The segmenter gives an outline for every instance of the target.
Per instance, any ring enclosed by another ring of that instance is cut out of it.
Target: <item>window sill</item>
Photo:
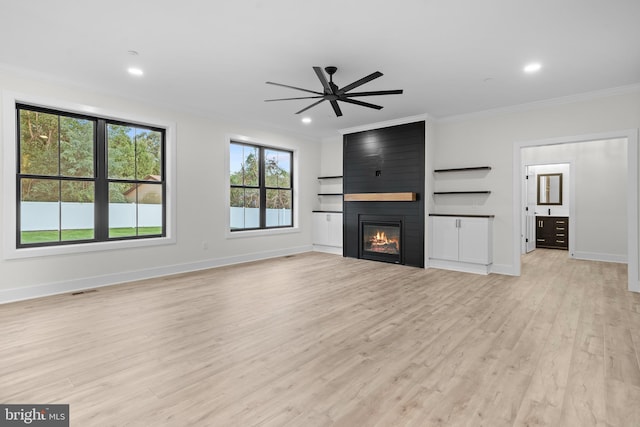
[[[299,227],[292,227],[290,228],[286,228],[264,229],[256,230],[236,231],[232,232],[229,230],[226,231],[226,239],[245,238],[276,235],[283,234],[299,233],[300,231]]]
[[[149,247],[163,245],[175,244],[175,238],[165,237],[152,238],[135,240],[100,242],[97,242],[56,246],[37,247],[16,249],[12,248],[5,248],[4,259],[16,259],[71,254],[113,250],[120,250],[132,248]]]

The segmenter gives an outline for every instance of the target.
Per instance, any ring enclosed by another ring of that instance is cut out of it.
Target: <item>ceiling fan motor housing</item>
[[[326,69],[325,70],[330,77],[337,71],[337,67],[333,66],[328,66],[324,68]]]

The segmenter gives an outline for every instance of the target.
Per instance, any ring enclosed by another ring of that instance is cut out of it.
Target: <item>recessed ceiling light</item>
[[[534,62],[536,63],[531,63],[526,65],[523,70],[527,73],[534,73],[540,70],[542,66],[541,65],[540,63]]]
[[[303,117],[301,121],[306,124],[308,124],[312,122],[312,119],[309,117]]]
[[[142,76],[144,73],[142,69],[135,67],[131,67],[127,70],[129,74],[136,76]]]

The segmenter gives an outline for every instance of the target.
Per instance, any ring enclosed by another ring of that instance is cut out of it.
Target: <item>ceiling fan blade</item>
[[[370,81],[380,77],[383,75],[381,72],[377,71],[373,73],[348,85],[338,90],[337,95],[341,95],[366,83]]]
[[[368,96],[387,95],[398,94],[402,94],[404,90],[385,90],[381,91],[359,92],[354,92],[341,95],[344,97],[351,97]]]
[[[344,102],[353,104],[361,106],[375,109],[379,110],[383,108],[382,106],[360,101],[347,98],[341,98],[340,100]]]
[[[297,112],[294,114],[299,114],[319,104],[324,101],[326,100],[324,99],[322,99]]]
[[[337,117],[343,116],[340,108],[336,100],[335,100],[330,101],[330,102]]]
[[[265,83],[268,84],[284,87],[298,90],[316,94],[319,95],[324,95],[323,93],[315,91],[297,87],[272,82],[268,81]]]
[[[323,98],[323,94],[318,96],[298,97],[289,98],[269,99],[265,100],[265,102],[279,101],[288,100],[295,100],[308,99],[312,99]]]
[[[321,67],[314,66],[313,68],[315,72],[322,84],[325,90],[325,93],[332,94],[333,94],[333,90],[330,85],[326,78],[326,77]]]

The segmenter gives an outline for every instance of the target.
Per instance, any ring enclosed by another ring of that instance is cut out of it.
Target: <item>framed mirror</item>
[[[551,174],[541,174],[537,175],[537,205],[562,205],[562,186],[563,182],[562,173],[553,173]]]

